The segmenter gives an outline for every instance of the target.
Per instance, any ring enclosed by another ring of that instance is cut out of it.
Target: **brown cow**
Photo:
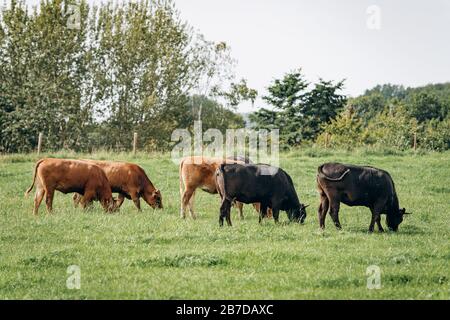
[[[27,197],[36,183],[36,189],[33,214],[38,214],[38,209],[44,196],[46,197],[46,204],[48,213],[52,211],[52,206],[54,191],[57,190],[65,194],[75,192],[83,194],[83,198],[81,202],[83,207],[95,200],[99,200],[106,211],[110,212],[115,209],[115,202],[112,197],[111,187],[102,169],[95,165],[83,161],[62,159],[45,158],[40,160],[36,163],[32,184],[25,194]]]
[[[143,169],[139,166],[132,163],[108,161],[84,160],[83,161],[97,165],[103,170],[111,186],[112,192],[119,194],[116,205],[118,209],[121,206],[125,198],[133,200],[134,203],[138,210],[141,210],[140,203],[140,196],[153,208],[163,208],[161,194],[159,190],[155,188]],[[81,197],[78,193],[73,196],[75,207],[80,202]]]
[[[185,218],[185,213],[188,206],[192,218],[196,218],[194,211],[194,202],[195,192],[197,188],[201,188],[202,190],[212,194],[218,193],[216,185],[215,173],[216,171],[222,163],[240,163],[249,162],[248,160],[241,157],[231,157],[226,159],[220,158],[196,156],[186,157],[180,161],[179,170],[181,205],[180,213],[182,218]],[[243,204],[239,202],[234,203],[238,210],[240,218],[243,218],[242,207],[243,209]],[[259,203],[253,205],[259,213]],[[267,211],[271,216],[271,210]]]

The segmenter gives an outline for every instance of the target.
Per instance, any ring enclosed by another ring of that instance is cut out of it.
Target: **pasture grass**
[[[142,202],[143,210],[140,214],[127,199],[118,214],[105,214],[97,203],[92,210],[85,212],[72,206],[71,195],[55,194],[54,214],[47,214],[43,202],[38,217],[32,216],[33,196],[25,199],[23,193],[30,186],[36,154],[0,156],[0,299],[317,299],[450,299],[450,235],[449,214],[450,192],[450,153],[388,153],[363,150],[351,151],[316,150],[310,148],[281,154],[281,166],[292,176],[301,201],[311,205],[304,225],[287,223],[286,215],[282,213],[279,226],[269,219],[258,225],[258,216],[250,205],[244,207],[245,220],[240,220],[233,208],[233,226],[220,228],[218,222],[219,197],[198,191],[196,197],[197,220],[180,220],[178,169],[167,154],[137,154],[99,152],[91,155],[62,152],[52,155],[59,157],[127,160],[141,165],[155,185],[162,191],[164,210],[153,210]],[[327,216],[325,232],[319,231],[316,212],[318,203],[315,182],[316,167],[327,160],[377,166],[389,171],[395,182],[401,205],[413,212],[400,226],[398,233],[367,234],[371,211],[365,208],[342,206],[340,215],[343,231],[336,230]],[[367,268],[374,265],[381,269],[381,289],[367,289]],[[80,290],[67,288],[66,281],[71,274],[67,272],[69,265],[78,265],[81,271],[81,286]]]

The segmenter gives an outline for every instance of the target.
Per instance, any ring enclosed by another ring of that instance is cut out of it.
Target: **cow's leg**
[[[231,207],[227,210],[226,214],[226,218],[228,226],[232,226],[231,219]]]
[[[374,230],[374,225],[376,221],[378,228],[378,229],[380,232],[384,232],[384,229],[382,228],[381,221],[381,211],[383,210],[384,204],[385,203],[380,203],[379,205],[378,203],[372,208],[371,209],[372,215],[371,222],[369,227],[369,231],[371,234]]]
[[[125,197],[123,194],[119,193],[116,201],[115,202],[116,209],[120,208],[124,201]]]
[[[33,214],[36,215],[38,214],[38,210],[41,203],[43,199],[45,193],[44,189],[38,187],[36,190],[34,201],[34,205]]]
[[[339,221],[339,215],[340,203],[339,201],[335,201],[330,204],[330,215],[337,229],[341,229],[341,225]]]
[[[372,212],[371,221],[369,226],[369,230],[368,230],[371,234],[374,230],[374,226],[376,218],[375,210],[372,207],[371,210],[371,214]]]
[[[319,225],[321,229],[324,229],[325,227],[325,221],[326,215],[329,209],[329,202],[328,198],[325,194],[321,194],[320,197],[320,204],[318,209],[318,213]]]
[[[225,199],[223,199],[220,209],[219,225],[222,226],[223,226],[223,221],[225,217],[227,220],[228,225],[231,226],[230,212],[231,210],[231,203],[229,200]]]
[[[259,223],[261,223],[262,219],[266,216],[268,205],[264,203],[261,203],[260,206]]]
[[[135,197],[137,198],[132,198],[133,201],[135,205],[139,212],[140,210],[141,212],[140,200],[139,196]]]
[[[384,230],[381,224],[381,216],[379,213],[376,218],[376,222],[378,227],[379,232],[384,232]]]
[[[140,198],[137,192],[130,192],[130,196],[135,205],[139,212],[140,210],[141,212],[140,199]]]
[[[52,205],[54,194],[54,189],[52,188],[48,188],[45,193],[46,199],[46,205],[48,213],[51,213],[52,211]]]
[[[189,204],[190,200],[193,195],[193,190],[186,188],[181,197],[181,205],[180,214],[183,219],[186,217],[186,208]]]
[[[190,214],[193,219],[196,219],[196,216],[194,210],[195,193],[195,191],[194,191],[191,196],[189,202],[189,210]]]
[[[81,195],[78,193],[74,193],[73,198],[74,207],[77,208],[81,200],[82,195]]]
[[[236,207],[239,213],[239,217],[240,219],[244,219],[243,210],[243,203],[241,202],[236,201]]]
[[[280,222],[279,221],[279,209],[277,207],[273,207],[275,208],[272,208],[272,215],[275,222],[276,223]]]
[[[83,196],[81,199],[80,204],[82,208],[86,210],[86,209],[92,205],[95,195],[95,193],[90,191],[86,191],[86,189]]]

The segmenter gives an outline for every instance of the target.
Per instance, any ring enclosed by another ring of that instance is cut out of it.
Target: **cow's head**
[[[306,208],[310,205],[299,204],[301,205],[297,208],[292,209],[288,211],[289,218],[291,221],[295,221],[303,224],[306,217]]]
[[[157,189],[154,189],[154,190],[145,194],[144,199],[152,208],[156,208],[161,209],[163,208],[161,192]]]
[[[391,231],[397,231],[399,226],[403,220],[403,216],[406,214],[411,214],[405,211],[407,210],[404,207],[393,214],[387,215],[386,220],[388,227]]]
[[[112,197],[111,198],[103,199],[105,200],[101,201],[103,206],[105,210],[105,211],[109,212],[113,212],[117,210],[118,208],[117,202],[118,200]]]

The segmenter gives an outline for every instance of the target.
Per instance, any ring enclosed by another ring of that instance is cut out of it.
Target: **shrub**
[[[398,108],[395,112],[390,112],[386,110],[378,114],[370,121],[366,130],[367,134],[367,143],[380,146],[397,148],[403,150],[411,148],[412,144],[413,135],[418,129],[418,125],[417,120],[408,116],[403,108]]]
[[[424,125],[423,128],[418,137],[418,144],[421,148],[425,148],[431,150],[441,151],[450,149],[450,117],[448,117],[442,121],[439,121],[435,119],[431,120]]]
[[[362,119],[356,115],[352,108],[350,108],[343,112],[322,127],[323,131],[316,140],[316,144],[320,146],[339,147],[350,149],[364,145],[367,138],[367,134],[364,129]]]

